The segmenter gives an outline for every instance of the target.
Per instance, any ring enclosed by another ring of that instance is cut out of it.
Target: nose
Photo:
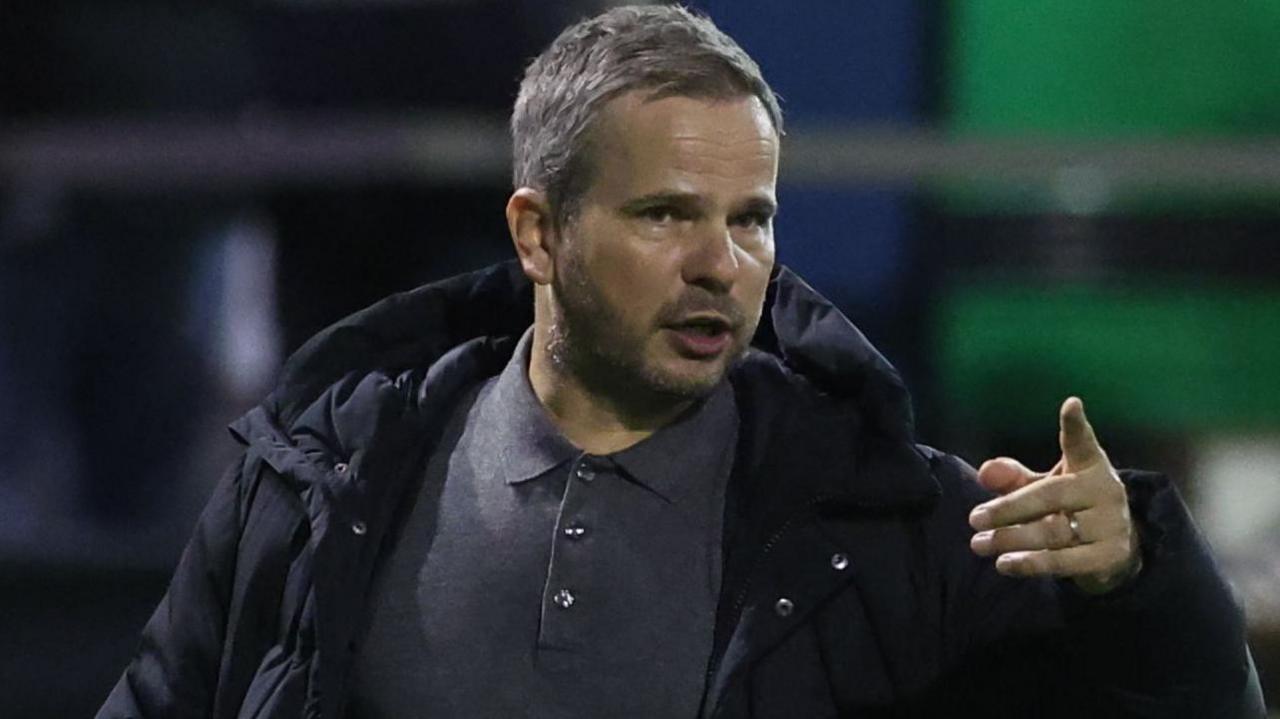
[[[736,247],[728,226],[723,223],[710,223],[705,231],[698,234],[695,243],[684,263],[684,278],[686,283],[699,286],[716,293],[727,293],[732,287],[737,276],[740,264],[736,254]]]

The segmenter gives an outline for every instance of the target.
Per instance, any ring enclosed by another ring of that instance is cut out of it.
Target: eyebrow
[[[745,212],[757,212],[773,218],[777,213],[778,207],[776,201],[770,198],[757,196],[749,199],[746,203],[744,209]]]
[[[621,208],[624,213],[633,214],[647,208],[656,206],[671,205],[683,207],[700,207],[704,204],[700,196],[693,193],[675,192],[657,192],[627,201]]]
[[[652,193],[628,201],[620,208],[624,213],[633,214],[647,208],[657,206],[670,205],[687,208],[702,208],[705,204],[701,196],[691,193],[670,191]],[[737,212],[758,212],[766,214],[772,217],[777,213],[777,204],[773,199],[763,196],[753,196],[747,200],[742,208]]]

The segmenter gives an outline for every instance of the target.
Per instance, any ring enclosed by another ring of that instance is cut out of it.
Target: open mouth
[[[722,319],[714,317],[706,317],[704,318],[693,318],[680,323],[674,326],[678,331],[691,333],[709,337],[713,337],[727,332],[731,329],[729,323]]]
[[[732,338],[732,324],[720,317],[714,316],[691,317],[669,327],[673,334],[673,341],[678,352],[683,355],[699,359],[711,358],[720,354],[728,348]]]

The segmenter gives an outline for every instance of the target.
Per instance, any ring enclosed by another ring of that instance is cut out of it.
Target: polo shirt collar
[[[484,433],[475,446],[493,448],[497,455],[497,466],[503,482],[514,484],[534,479],[581,453],[558,429],[532,389],[527,370],[533,329],[529,328],[519,341],[511,359],[496,379],[488,392],[479,398],[477,430]]]
[[[654,492],[669,502],[676,504],[707,495],[708,488],[696,486],[696,482],[704,482],[721,472],[723,463],[731,460],[737,435],[738,416],[731,385],[723,380],[709,395],[691,407],[675,420],[641,441],[608,457],[627,477]]]
[[[731,453],[737,435],[738,415],[731,384],[723,380],[709,395],[649,437],[619,452],[586,459],[598,468],[613,467],[630,480],[637,483],[675,504],[705,493],[705,488],[692,487],[695,478],[712,476]],[[511,359],[486,393],[479,398],[477,427],[485,434],[476,445],[495,448],[501,480],[510,485],[530,481],[584,454],[561,433],[532,389],[527,370],[533,331],[529,328],[518,342]]]

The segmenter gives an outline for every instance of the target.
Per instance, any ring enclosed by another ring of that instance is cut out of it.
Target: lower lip
[[[714,335],[707,335],[700,332],[683,330],[671,328],[670,331],[672,335],[674,344],[681,353],[695,358],[711,358],[719,355],[727,349],[732,339],[731,333],[727,331],[720,332]]]

